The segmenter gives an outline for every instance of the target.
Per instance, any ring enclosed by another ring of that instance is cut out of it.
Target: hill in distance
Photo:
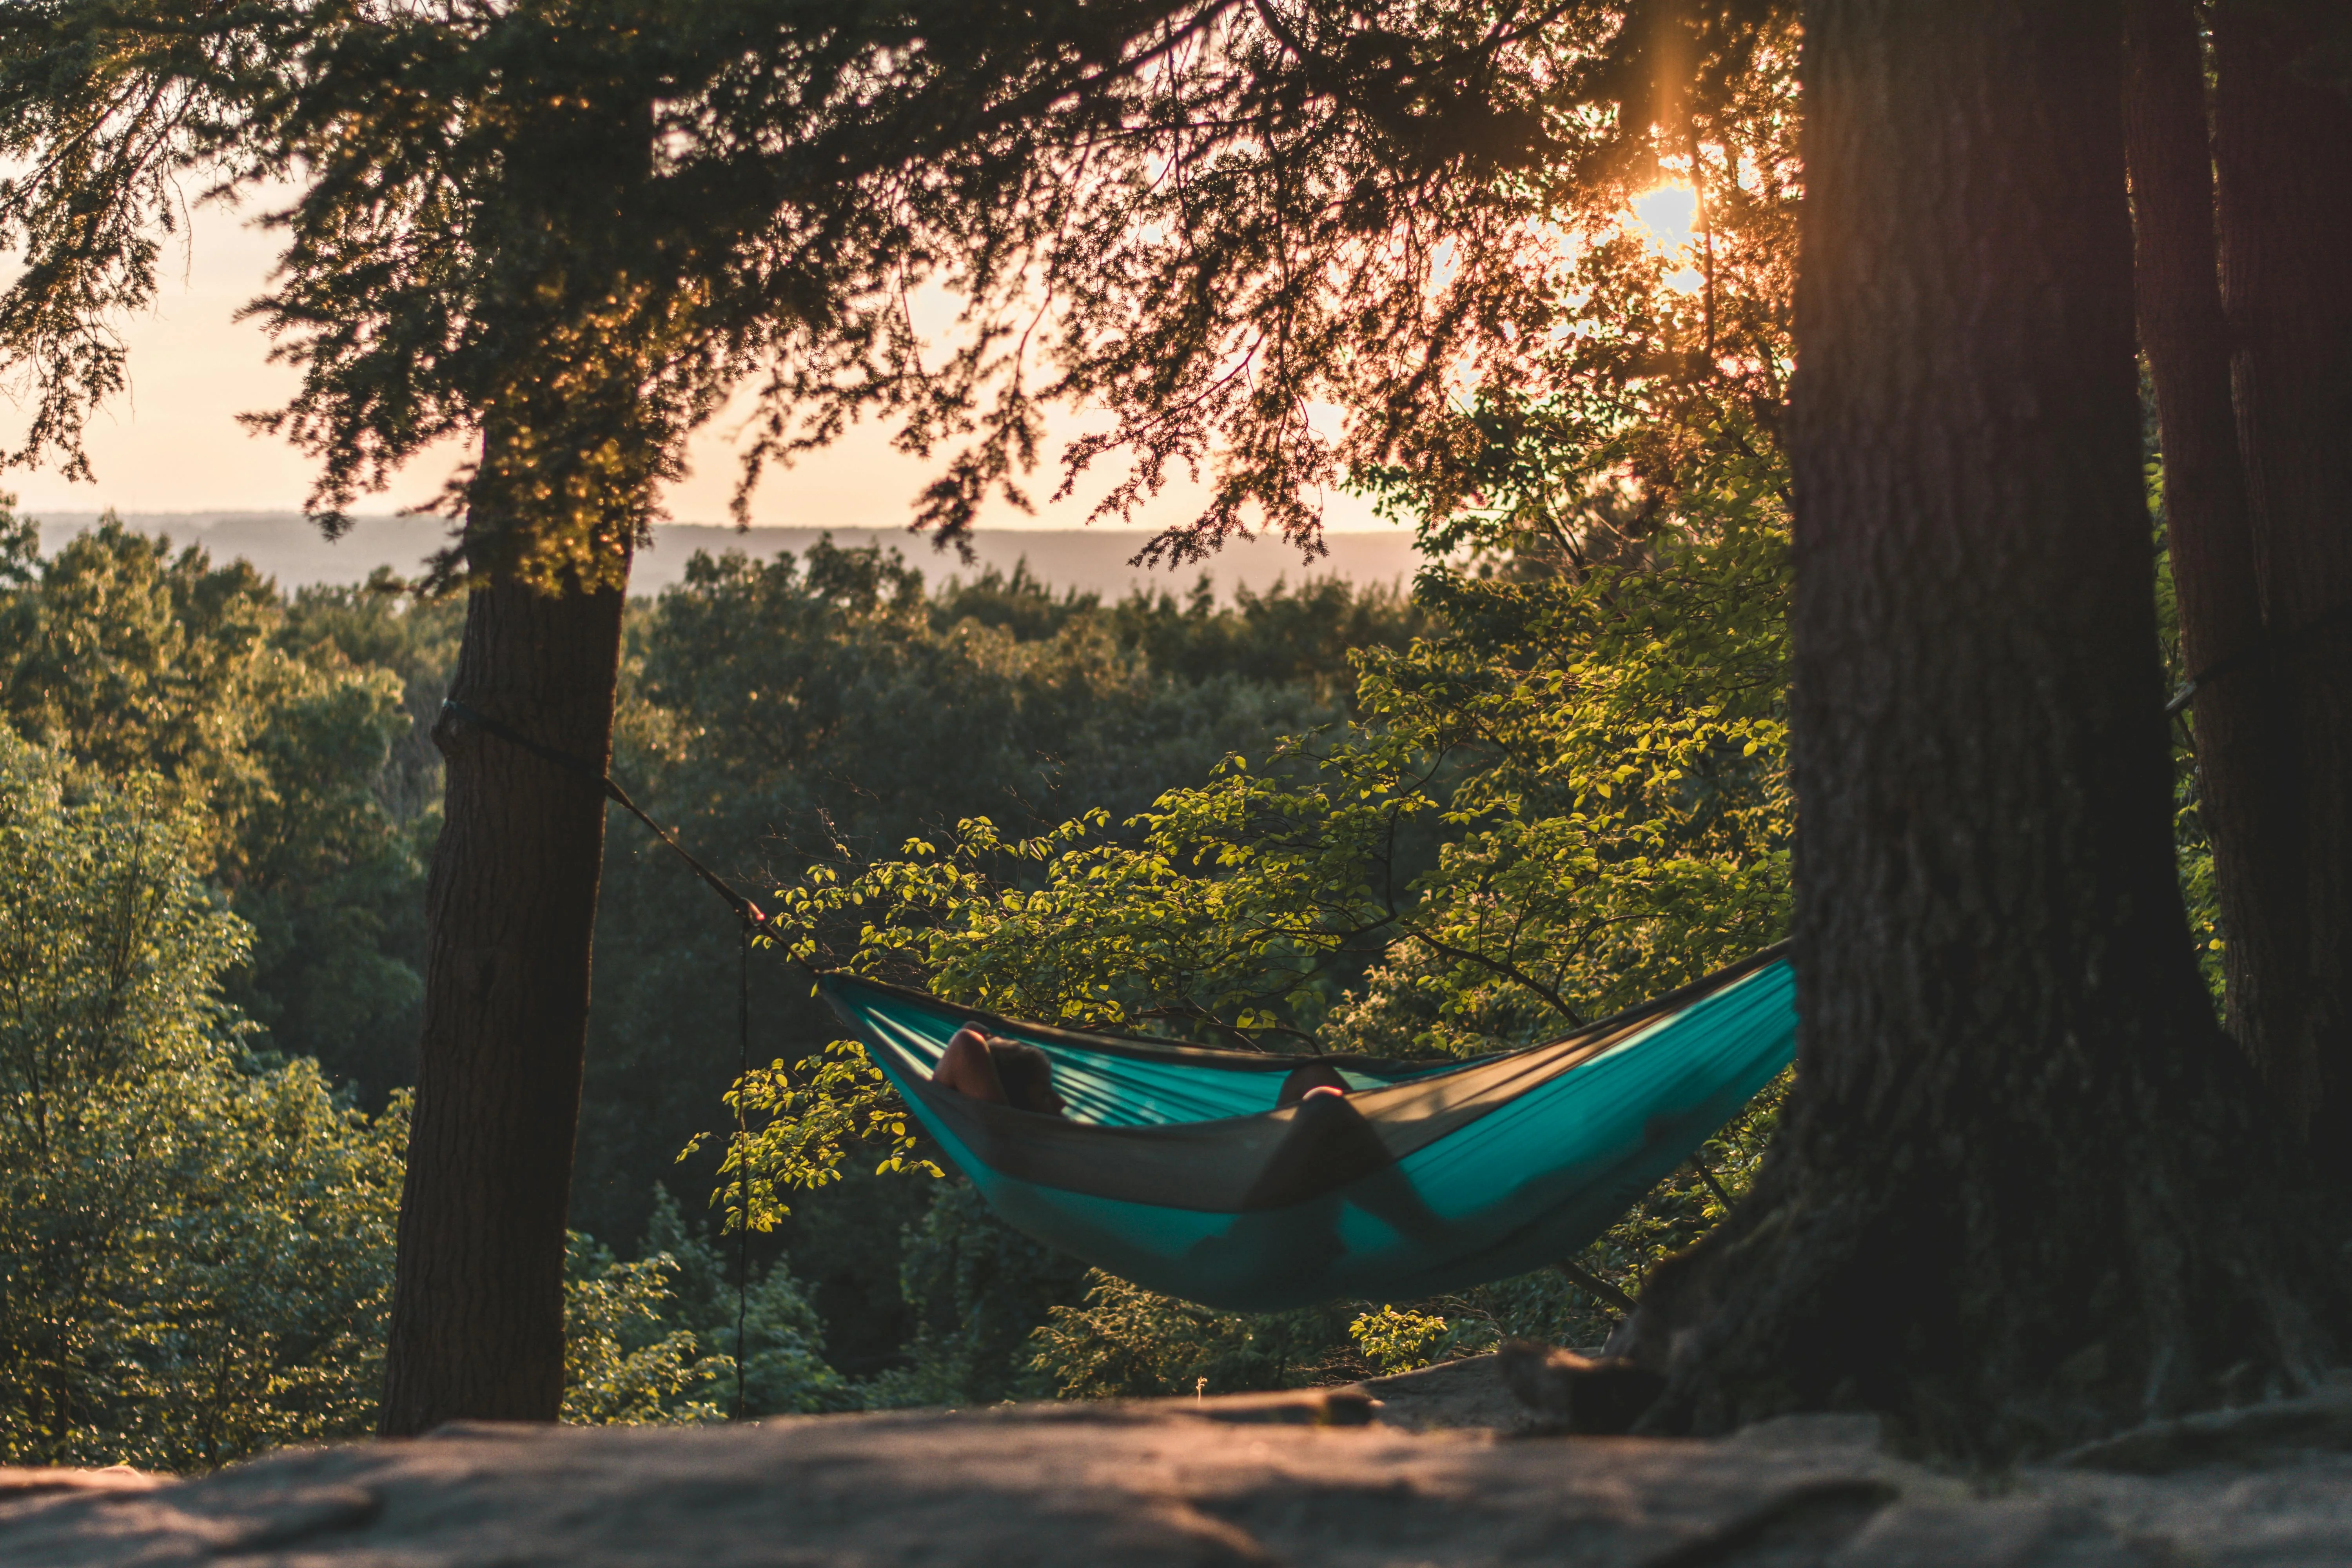
[[[1128,563],[1151,533],[1145,530],[981,529],[971,538],[977,563],[967,568],[952,551],[937,552],[928,538],[895,529],[833,529],[838,545],[896,547],[933,583],[994,568],[1008,574],[1024,560],[1032,576],[1054,586],[1118,598],[1134,586],[1187,594],[1204,571],[1223,598],[1239,585],[1262,593],[1277,582],[1339,576],[1361,584],[1408,584],[1418,563],[1408,529],[1328,533],[1328,554],[1311,562],[1276,537],[1232,543],[1202,566],[1149,572]],[[330,542],[299,513],[290,512],[124,513],[126,525],[180,545],[202,544],[218,563],[242,556],[289,591],[310,584],[356,584],[382,565],[408,576],[447,539],[446,521],[431,517],[361,517],[342,540]],[[697,551],[737,551],[766,557],[784,549],[802,553],[825,531],[807,528],[755,528],[746,532],[724,525],[657,524],[652,548],[637,557],[631,584],[633,594],[654,595],[681,580],[687,561]],[[96,513],[51,513],[40,515],[42,550],[49,553],[99,521]]]

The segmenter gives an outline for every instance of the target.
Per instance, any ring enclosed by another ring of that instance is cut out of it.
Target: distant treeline
[[[745,531],[730,525],[658,522],[630,568],[632,592],[651,596],[679,584],[693,555],[739,551],[767,558],[783,550],[803,555],[824,538],[844,548],[898,547],[923,565],[933,585],[993,570],[1003,576],[1023,568],[1041,581],[1115,600],[1139,587],[1186,586],[1202,572],[1139,568],[1131,561],[1155,533],[1141,528],[982,528],[965,540],[971,557],[940,551],[898,526],[762,526]],[[244,559],[290,592],[310,585],[359,586],[379,569],[411,577],[450,540],[448,521],[437,516],[354,516],[349,531],[331,542],[301,512],[132,512],[120,518],[133,531],[203,546],[215,560]],[[1325,535],[1326,555],[1304,563],[1297,548],[1273,532],[1228,542],[1206,569],[1223,598],[1244,586],[1264,593],[1278,580],[1336,576],[1361,584],[1403,584],[1420,564],[1411,529],[1398,526]],[[106,521],[100,513],[49,513],[39,518],[44,548],[53,552]]]

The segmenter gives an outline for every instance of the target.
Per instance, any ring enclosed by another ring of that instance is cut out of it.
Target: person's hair
[[[1012,1106],[1024,1110],[1051,1114],[1058,1109],[1049,1058],[1035,1046],[992,1038],[988,1043],[989,1055]]]

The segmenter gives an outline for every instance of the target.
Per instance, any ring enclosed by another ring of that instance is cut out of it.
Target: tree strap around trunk
[[[503,722],[484,714],[455,698],[445,698],[442,706],[444,712],[598,785],[607,797],[631,814],[722,898],[750,930],[765,933],[770,918],[751,900],[688,851],[671,832],[646,813],[609,774],[584,758],[541,744]]]
[[[2184,682],[2168,703],[2164,711],[2168,718],[2175,717],[2190,706],[2197,692],[2207,684],[2239,668],[2261,654],[2270,646],[2290,644],[2352,616],[2352,602],[2326,612],[2300,626],[2280,633],[2265,633],[2247,646],[2213,662]]]

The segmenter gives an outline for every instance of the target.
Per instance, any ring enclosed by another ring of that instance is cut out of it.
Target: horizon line
[[[50,509],[16,505],[14,511],[33,520],[100,518],[111,511],[121,518],[170,520],[286,519],[308,521],[313,516],[299,508],[210,508],[165,510],[111,508]],[[901,533],[919,538],[932,535],[905,524],[755,521],[746,525],[729,521],[670,519],[652,523],[653,528],[690,528],[721,530],[731,532],[845,531]],[[1090,523],[1060,524],[1034,521],[1021,524],[974,524],[971,533],[1134,534],[1155,535],[1169,531],[1165,528],[1125,523]],[[1381,535],[1412,531],[1409,523],[1349,523],[1326,526],[1328,534]],[[432,521],[436,514],[419,512],[354,512],[347,514],[352,523],[374,521],[405,522]],[[1266,540],[1284,543],[1281,534],[1262,530],[1239,539],[1237,542],[1253,543]]]

